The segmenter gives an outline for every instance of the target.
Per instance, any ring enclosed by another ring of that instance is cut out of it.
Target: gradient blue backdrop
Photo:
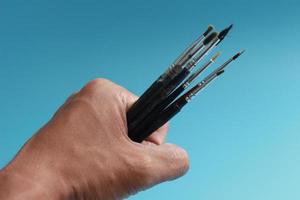
[[[217,1],[175,0],[164,1],[154,0],[150,1],[126,0],[95,1],[39,0],[10,1],[0,0],[0,167],[5,166],[27,139],[49,119],[55,111],[71,93],[81,88],[86,82],[97,77],[106,77],[140,95],[160,73],[176,58],[179,53],[211,23],[220,29],[233,22],[235,26],[229,36],[218,48],[224,53],[218,60],[218,64],[237,51],[244,48],[248,51],[227,70],[224,75],[196,98],[182,113],[172,120],[168,141],[183,146],[190,154],[190,170],[187,175],[177,181],[161,184],[130,199],[150,200],[154,199],[259,200],[300,199],[300,105],[300,72],[299,59],[300,1]]]

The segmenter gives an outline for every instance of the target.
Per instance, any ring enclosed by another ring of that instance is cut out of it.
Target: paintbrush
[[[194,96],[200,91],[204,88],[212,81],[224,72],[224,68],[229,65],[232,61],[236,60],[238,57],[244,53],[244,51],[241,51],[232,57],[212,72],[205,78],[191,89],[158,114],[154,118],[153,116],[149,117],[142,122],[136,129],[130,132],[128,132],[128,136],[134,141],[137,142],[141,142],[154,132],[156,130],[163,125],[178,113],[180,112],[180,111],[191,99]]]
[[[195,47],[196,46],[205,39],[208,34],[213,30],[213,26],[209,25],[207,29],[187,50],[185,50],[183,54],[162,74],[142,95],[131,107],[128,111],[127,114],[127,123],[130,124],[130,123],[145,107],[149,102],[151,97],[152,97],[157,90],[161,87],[163,87],[171,81],[176,75],[182,71],[183,67],[180,63],[184,59],[185,59]]]

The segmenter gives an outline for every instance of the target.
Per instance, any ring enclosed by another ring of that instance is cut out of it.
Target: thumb
[[[156,184],[166,181],[175,179],[184,175],[188,171],[189,167],[189,161],[187,152],[182,148],[172,144],[166,144],[158,145],[150,144],[145,146],[145,154],[147,155],[148,159],[146,179],[146,183],[145,187],[149,187]]]

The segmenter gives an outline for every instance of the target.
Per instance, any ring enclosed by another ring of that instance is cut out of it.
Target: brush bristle
[[[233,24],[232,24],[220,32],[220,34],[218,36],[219,41],[218,42],[216,45],[217,46],[226,36],[233,26]]]
[[[212,60],[214,63],[215,61],[221,54],[221,52],[217,52],[215,56],[214,54],[214,58],[213,56]]]
[[[209,35],[208,36],[203,42],[204,45],[206,45],[210,43],[210,42],[218,36],[218,33],[216,32],[214,32]]]
[[[212,31],[214,28],[214,26],[210,24],[208,27],[208,30]]]
[[[211,25],[209,25],[207,29],[203,34],[204,38],[205,37],[215,28]]]
[[[233,27],[233,24],[232,24],[226,28],[229,30]]]
[[[219,36],[217,37],[221,40],[223,40],[231,29],[232,29],[233,25],[232,23],[231,25],[226,28],[220,32]]]

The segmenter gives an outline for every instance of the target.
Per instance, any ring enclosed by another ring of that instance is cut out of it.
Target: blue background
[[[300,199],[299,183],[300,179],[300,75],[299,57],[300,5],[299,1],[215,1],[183,0],[163,1],[155,0],[149,1],[127,0],[94,1],[40,0],[8,1],[0,0],[0,163],[0,167],[5,166],[26,140],[44,124],[71,93],[81,88],[86,82],[97,77],[105,77],[127,88],[137,94],[141,94],[152,82],[177,56],[192,41],[212,22],[219,30],[231,23],[235,25],[229,36],[218,48],[223,54],[218,61],[219,65],[238,50],[246,49],[246,53],[226,71],[226,73],[194,99],[172,122],[168,141],[182,146],[189,152],[191,168],[187,175],[175,181],[162,184],[130,198],[145,200],[160,199],[253,200]]]

